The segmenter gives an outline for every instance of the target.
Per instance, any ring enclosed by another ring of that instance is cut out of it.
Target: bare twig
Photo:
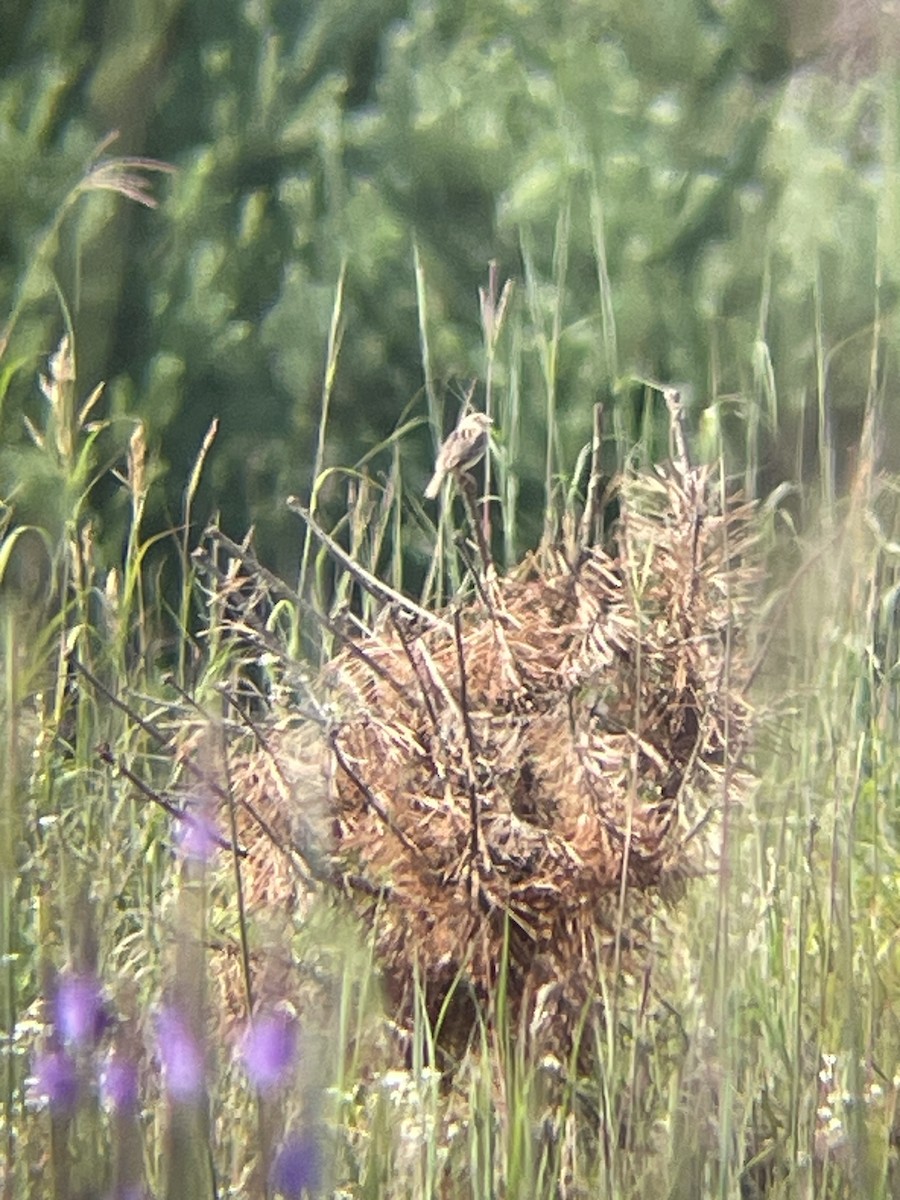
[[[113,767],[143,795],[164,809],[169,815],[178,820],[192,823],[195,819],[189,810],[178,807],[147,784],[138,776],[116,758],[108,744],[103,743],[97,746],[97,754],[103,762]],[[247,850],[234,845],[228,840],[211,829],[210,836],[221,848],[232,851],[241,857],[247,857]]]
[[[329,737],[329,742],[336,761],[363,797],[368,806],[385,826],[401,843],[404,847],[418,858],[423,858],[421,850],[396,824],[385,809],[382,803],[369,786],[359,775],[350,764],[341,747],[338,738],[338,731],[333,731]]]
[[[392,604],[422,621],[429,627],[441,628],[449,634],[453,630],[448,623],[383,582],[356,562],[316,521],[296,497],[288,497],[287,507],[299,516],[333,556],[365,590],[386,604]]]
[[[370,670],[381,678],[401,696],[405,696],[404,690],[379,663],[364,651],[354,639],[286,584],[263,566],[252,552],[236,543],[215,526],[207,528],[207,535],[236,557],[245,563],[251,571],[269,587],[273,594],[279,594],[313,616],[329,633],[343,644],[353,656],[359,658]],[[194,558],[208,562],[210,570],[214,570],[205,551],[195,549]]]
[[[397,618],[396,612],[392,609],[390,613],[390,619],[399,640],[412,670],[419,685],[420,693],[433,729],[437,731],[439,726],[438,719],[430,692],[422,676],[420,663],[413,654],[412,646]]]

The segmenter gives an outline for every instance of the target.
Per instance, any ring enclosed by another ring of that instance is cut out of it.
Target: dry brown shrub
[[[750,507],[725,492],[707,468],[690,466],[682,450],[667,468],[625,475],[616,488],[618,508],[611,547],[548,547],[499,580],[488,564],[471,596],[445,612],[412,616],[387,605],[374,629],[337,652],[317,682],[323,708],[333,715],[316,731],[274,730],[235,776],[239,796],[271,824],[267,834],[252,814],[242,817],[249,896],[259,906],[299,903],[297,875],[291,873],[274,886],[272,825],[299,850],[319,888],[340,894],[372,932],[391,1007],[400,1024],[411,1025],[417,986],[446,1049],[459,1052],[470,1035],[477,1006],[489,1015],[502,969],[511,1018],[539,1044],[567,1051],[581,1019],[598,1000],[600,974],[642,961],[652,913],[713,861],[718,812],[740,800],[745,780],[740,768],[751,716],[743,693],[750,674],[744,631],[756,581]]]

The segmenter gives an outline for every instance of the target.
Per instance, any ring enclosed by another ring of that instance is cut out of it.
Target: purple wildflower
[[[130,1060],[118,1054],[109,1054],[101,1079],[101,1093],[106,1104],[114,1111],[131,1114],[137,1111],[139,1095],[137,1066]]]
[[[300,1200],[301,1194],[305,1191],[311,1194],[319,1188],[322,1174],[321,1148],[315,1137],[309,1133],[294,1133],[289,1135],[277,1154],[272,1167],[270,1179],[273,1190],[280,1193],[288,1200]]]
[[[159,1012],[157,1020],[158,1054],[165,1073],[165,1084],[171,1097],[178,1102],[192,1101],[198,1098],[204,1086],[204,1066],[202,1049],[183,1014],[172,1006],[166,1006]]]
[[[49,1048],[37,1055],[34,1064],[34,1080],[33,1091],[35,1096],[47,1099],[52,1111],[67,1112],[74,1108],[78,1097],[78,1076],[75,1062],[67,1051],[57,1046]]]
[[[99,981],[91,975],[63,974],[58,981],[53,1007],[55,1027],[63,1042],[70,1046],[94,1048],[110,1022],[109,1016]]]
[[[222,840],[212,815],[203,807],[194,806],[186,809],[178,821],[175,833],[175,840],[180,854],[182,858],[204,863],[209,863],[221,845]]]
[[[248,1027],[243,1039],[240,1052],[249,1078],[255,1087],[264,1093],[273,1090],[286,1080],[296,1062],[298,1049],[297,1022],[287,1015],[275,1012],[257,1016]]]

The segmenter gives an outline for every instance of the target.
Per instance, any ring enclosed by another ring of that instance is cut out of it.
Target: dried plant
[[[284,843],[308,859],[308,846],[327,847],[312,873],[326,889],[338,891],[371,927],[394,1015],[410,1024],[418,985],[445,1049],[461,1050],[472,1032],[476,1005],[487,1013],[502,969],[509,1009],[539,1044],[569,1051],[587,1011],[599,1005],[600,973],[645,961],[651,916],[692,877],[710,866],[719,809],[740,800],[747,776],[739,769],[751,718],[742,690],[750,671],[743,631],[755,588],[751,507],[736,497],[725,500],[708,468],[689,465],[676,395],[670,395],[675,451],[669,468],[624,476],[616,489],[619,512],[612,549],[591,545],[570,556],[549,546],[500,581],[485,579],[468,602],[432,615],[387,603],[375,627],[337,652],[318,681],[328,720],[276,732],[234,775],[238,794],[291,833]],[[273,904],[271,843],[249,819],[241,831],[250,851],[251,891]],[[296,903],[297,875],[292,875],[280,902]]]

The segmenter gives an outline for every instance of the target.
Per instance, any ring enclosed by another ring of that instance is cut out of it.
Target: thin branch
[[[382,803],[369,786],[357,773],[350,764],[342,750],[338,738],[338,730],[329,735],[329,741],[335,760],[363,797],[366,803],[388,829],[401,843],[409,851],[419,858],[423,857],[421,849],[399,828],[387,812]]]
[[[433,729],[437,732],[439,728],[438,717],[433,704],[431,695],[421,673],[421,665],[414,655],[411,646],[399,621],[395,610],[391,608],[389,616],[411,668],[417,680],[426,710]]]
[[[349,652],[365,664],[367,668],[383,680],[403,699],[407,699],[405,691],[378,662],[365,652],[357,642],[332,621],[261,564],[252,552],[236,543],[215,526],[210,526],[206,531],[208,536],[245,564],[256,577],[263,581],[273,594],[280,595],[312,615],[332,636],[343,644]],[[216,571],[206,551],[198,549],[193,552],[194,558],[201,562],[212,572]]]
[[[180,808],[152,788],[114,756],[108,744],[102,743],[96,747],[97,754],[104,763],[113,767],[144,796],[158,805],[171,816],[178,820],[193,823],[195,819],[189,810]],[[231,851],[241,857],[247,857],[247,850],[232,843],[214,831],[210,831],[209,837],[221,848]]]
[[[421,620],[429,627],[442,629],[449,634],[452,630],[448,623],[383,582],[356,562],[317,522],[296,497],[288,497],[287,507],[299,516],[332,555],[366,591],[386,604],[392,604]]]

